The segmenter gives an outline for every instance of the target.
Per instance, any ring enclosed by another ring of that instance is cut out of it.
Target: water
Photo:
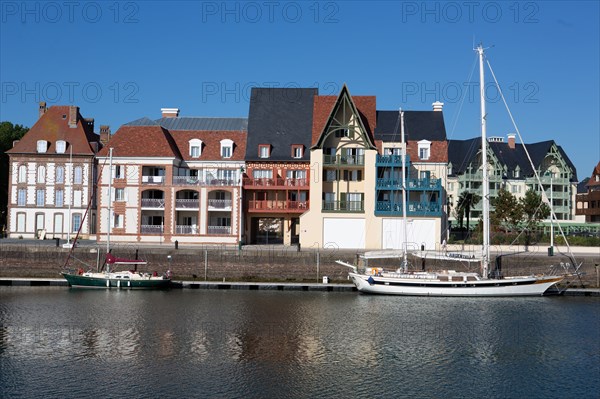
[[[600,390],[600,301],[592,298],[533,298],[481,299],[386,297],[344,293],[250,291],[175,290],[158,292],[46,288],[0,287],[0,398],[37,397],[91,397],[320,398],[343,397],[395,398],[448,398],[597,397]]]

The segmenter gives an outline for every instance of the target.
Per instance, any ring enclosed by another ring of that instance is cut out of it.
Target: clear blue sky
[[[37,101],[44,100],[52,104],[77,104],[85,117],[95,117],[96,125],[109,124],[114,132],[122,124],[143,116],[159,118],[161,107],[179,107],[183,116],[247,116],[249,88],[255,85],[277,87],[318,87],[321,94],[336,94],[345,82],[353,95],[376,95],[378,109],[429,110],[435,100],[443,101],[448,137],[456,140],[477,137],[479,105],[475,87],[468,79],[475,59],[472,42],[493,46],[487,53],[526,143],[554,139],[565,149],[575,165],[580,179],[590,175],[600,156],[600,33],[599,1],[467,2],[363,2],[359,1],[289,2],[160,2],[38,2],[2,1],[0,37],[0,120],[31,126],[37,119]],[[505,136],[514,129],[495,92],[490,93],[488,134]],[[459,113],[461,95],[465,93],[465,103]]]

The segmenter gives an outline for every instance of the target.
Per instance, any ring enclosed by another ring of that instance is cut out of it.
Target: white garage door
[[[325,218],[324,220],[323,243],[325,248],[332,247],[339,248],[364,249],[365,245],[365,219],[345,219]]]
[[[412,220],[408,220],[406,232],[407,236],[407,249],[420,249],[423,244],[427,250],[434,250],[436,239],[436,224],[435,220],[425,220],[416,219]],[[383,245],[382,249],[402,249],[404,240],[404,223],[403,219],[383,219],[382,228]]]

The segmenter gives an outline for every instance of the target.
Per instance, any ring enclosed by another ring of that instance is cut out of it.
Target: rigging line
[[[566,244],[569,255],[574,258],[574,255],[571,250],[570,246],[561,226],[554,212],[553,207],[548,198],[542,185],[540,177],[535,167],[528,150],[527,149],[522,138],[520,131],[509,108],[505,98],[502,90],[497,80],[494,72],[488,59],[486,57],[486,62],[489,68],[492,75],[497,88],[517,134],[518,135],[525,153],[530,163],[537,182],[542,188],[542,197],[546,203],[550,204],[551,216],[551,220],[556,221],[556,223],[561,235],[564,239]]]
[[[466,94],[468,90],[464,90],[462,94],[462,97],[459,104],[459,107],[454,118],[453,124],[450,133],[450,137],[451,139],[454,135],[455,130],[463,107],[465,98],[466,98]],[[474,57],[474,61],[469,75],[467,79],[467,82],[471,82],[472,77],[478,60],[478,56],[477,55]]]

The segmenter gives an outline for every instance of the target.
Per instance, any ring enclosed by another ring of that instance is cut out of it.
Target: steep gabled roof
[[[351,112],[358,116],[358,121],[361,128],[365,133],[367,144],[370,148],[375,148],[374,133],[377,123],[376,96],[358,96],[352,97],[345,83],[338,96],[321,96],[315,97],[313,116],[312,141],[312,148],[316,148],[321,147],[325,138],[323,133],[328,130],[328,126],[332,123],[335,115],[338,109],[343,103],[347,99],[350,105]]]
[[[245,156],[246,161],[254,161],[265,160],[259,157],[258,147],[262,144],[271,144],[271,151],[268,161],[287,161],[292,160],[291,147],[296,144],[304,146],[303,157],[295,160],[309,160],[310,154],[308,150],[311,144],[311,138],[313,114],[313,101],[318,92],[317,88],[253,88],[251,94],[248,123],[248,135]]]
[[[14,154],[38,154],[37,149],[37,140],[45,140],[50,144],[45,154],[56,154],[56,141],[63,140],[68,143],[65,154],[71,152],[69,146],[71,146],[73,155],[95,155],[89,142],[99,142],[99,136],[94,134],[91,127],[77,111],[77,124],[74,128],[69,127],[69,106],[52,106],[46,111],[14,147],[7,151],[7,153]]]
[[[595,189],[600,188],[600,179],[598,179],[598,176],[600,176],[600,161],[595,167],[593,171],[592,170],[592,174],[587,183],[586,186],[589,189]]]
[[[448,140],[448,160],[452,165],[452,174],[456,175],[464,173],[469,165],[476,157],[481,148],[481,138],[480,137],[464,140]]]
[[[135,126],[123,125],[114,135],[111,139],[109,145],[105,147],[97,155],[101,157],[109,155],[109,147],[113,148],[113,157],[162,157],[183,159],[170,133],[165,129],[159,125],[143,126]]]
[[[446,133],[443,113],[439,111],[404,111],[404,117],[405,137],[406,141],[419,141],[424,139],[432,141],[446,141]],[[387,142],[397,142],[401,141],[400,130],[399,111],[377,111],[377,127],[375,130],[375,139]]]

